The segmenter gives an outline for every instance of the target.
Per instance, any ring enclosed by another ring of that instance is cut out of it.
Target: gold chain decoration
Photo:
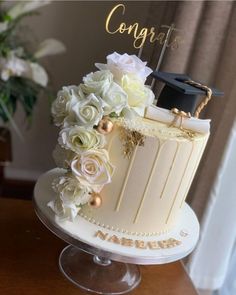
[[[210,100],[212,96],[212,90],[208,87],[200,83],[196,82],[192,80],[188,80],[183,82],[186,83],[190,85],[203,90],[206,91],[206,96],[203,101],[201,101],[196,110],[194,114],[194,117],[199,118],[199,115],[203,109],[208,103]]]
[[[120,137],[123,144],[124,150],[124,155],[128,158],[130,158],[132,154],[134,149],[137,145],[142,146],[144,145],[145,136],[141,134],[141,133],[137,131],[127,130],[126,128],[122,127],[120,127]]]

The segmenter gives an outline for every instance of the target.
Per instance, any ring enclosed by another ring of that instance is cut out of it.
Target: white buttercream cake
[[[154,95],[149,86],[145,85],[146,78],[152,71],[147,65],[134,55],[113,53],[107,57],[107,64],[96,64],[99,70],[84,77],[83,83],[78,86],[63,87],[52,106],[52,113],[55,123],[60,129],[58,144],[54,152],[54,156],[57,166],[63,169],[59,176],[52,181],[52,199],[49,205],[61,221],[68,220],[73,223],[79,216],[100,227],[132,235],[157,235],[170,231],[177,223],[184,202],[201,158],[209,136],[209,122],[185,117],[178,120],[177,115],[169,111],[153,106]],[[163,111],[162,117],[158,114]],[[205,126],[202,131],[202,124]]]

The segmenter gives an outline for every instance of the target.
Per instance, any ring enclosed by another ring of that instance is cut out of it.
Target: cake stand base
[[[128,292],[135,288],[140,282],[141,278],[139,268],[135,265],[112,261],[108,259],[90,255],[78,248],[71,245],[65,248],[61,253],[59,259],[59,266],[61,271],[65,276],[69,280],[77,286],[83,289],[83,290],[93,292],[99,294],[123,294]]]

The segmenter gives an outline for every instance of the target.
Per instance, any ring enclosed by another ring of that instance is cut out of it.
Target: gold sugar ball
[[[93,193],[89,202],[89,205],[94,208],[98,208],[100,207],[102,203],[102,199],[100,195],[97,193]]]
[[[113,122],[111,120],[110,121],[108,117],[104,117],[101,121],[100,119],[99,125],[98,123],[97,131],[102,134],[106,134],[110,133],[113,129]]]

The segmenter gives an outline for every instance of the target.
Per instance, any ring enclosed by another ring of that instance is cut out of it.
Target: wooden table
[[[73,295],[86,294],[66,279],[60,272],[58,266],[58,257],[65,244],[45,228],[36,217],[31,202],[24,200],[6,199],[0,198],[0,233],[1,237],[0,250],[0,294],[7,295]],[[142,280],[138,288],[129,294],[138,295],[198,295],[191,282],[180,261],[174,263],[157,266],[141,266]]]

